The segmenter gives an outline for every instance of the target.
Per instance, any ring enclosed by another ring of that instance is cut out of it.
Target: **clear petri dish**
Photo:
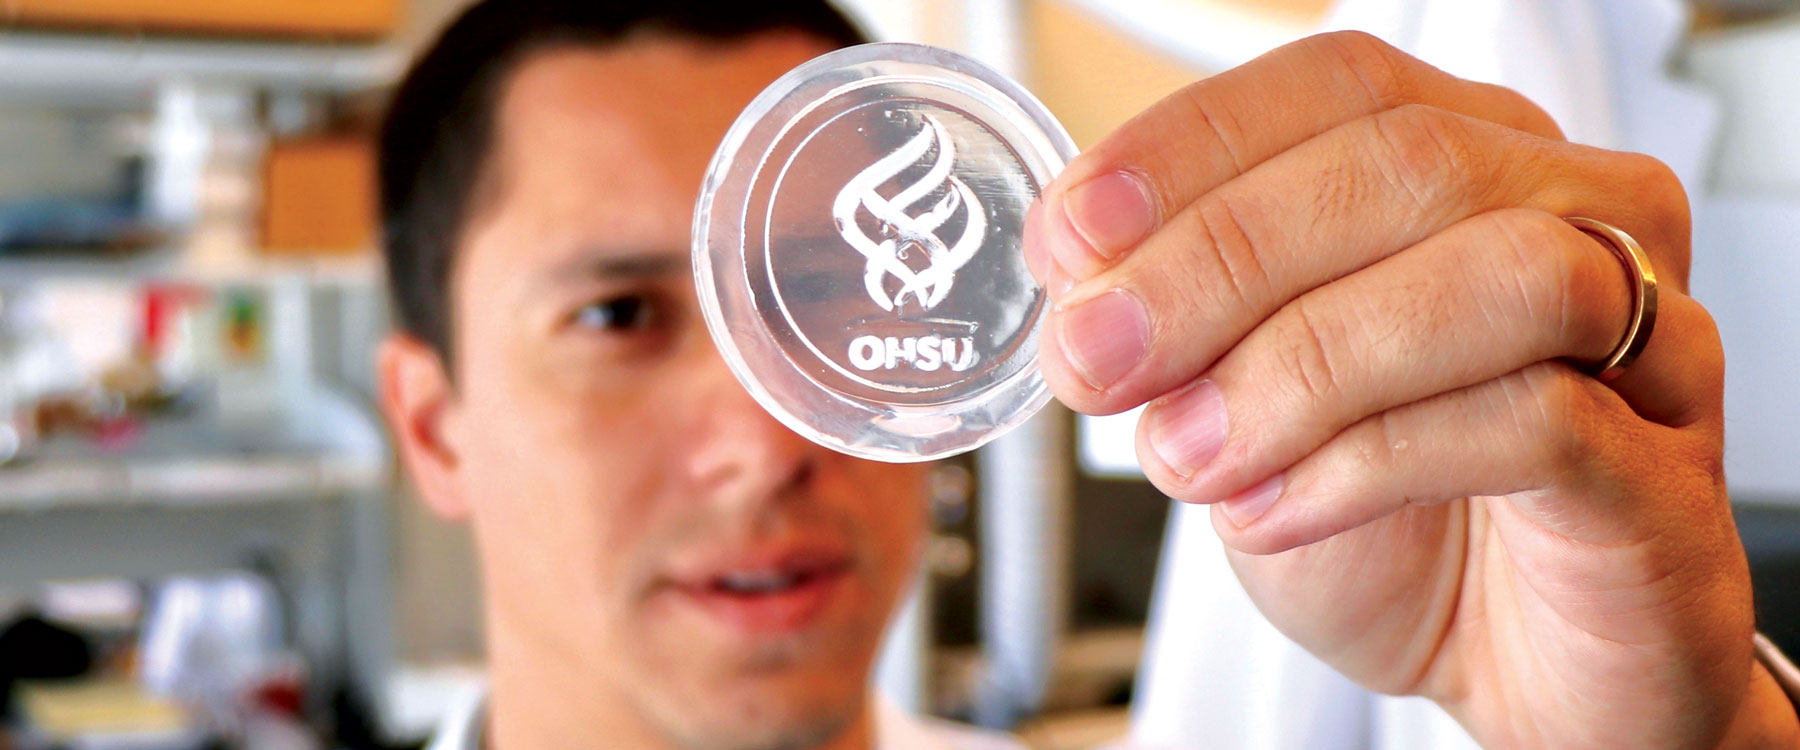
[[[1023,263],[1021,243],[1026,210],[1077,150],[1059,123],[1025,89],[971,58],[925,45],[882,43],[839,49],[796,67],[760,94],[732,125],[709,167],[696,209],[692,248],[697,287],[707,326],[730,368],[761,405],[788,427],[825,446],[858,456],[892,462],[923,461],[973,450],[1039,412],[1050,397],[1037,366],[1037,337],[1048,300]]]

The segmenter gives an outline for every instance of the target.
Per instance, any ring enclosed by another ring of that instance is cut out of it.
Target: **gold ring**
[[[1638,242],[1627,233],[1607,223],[1588,218],[1570,217],[1565,221],[1607,245],[1626,267],[1629,282],[1633,290],[1633,315],[1624,336],[1608,356],[1586,366],[1586,371],[1604,383],[1615,379],[1642,354],[1653,331],[1657,309],[1657,280],[1650,260]]]

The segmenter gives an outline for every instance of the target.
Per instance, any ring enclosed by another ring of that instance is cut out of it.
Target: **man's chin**
[[[812,748],[827,743],[852,726],[867,702],[868,673],[873,650],[868,625],[836,611],[797,629],[742,628],[695,610],[683,608],[676,616],[655,623],[634,659],[649,657],[654,661],[640,661],[635,671],[642,677],[637,692],[655,705],[644,705],[668,734],[682,739],[682,745],[699,748]]]
[[[861,685],[846,687],[833,684],[841,681],[840,676],[791,674],[708,689],[706,699],[667,704],[650,711],[668,734],[685,747],[725,750],[798,750],[825,746],[851,731],[867,706]]]

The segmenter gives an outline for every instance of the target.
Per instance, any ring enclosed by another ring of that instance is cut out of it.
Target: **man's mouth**
[[[761,571],[732,571],[720,575],[714,579],[711,588],[720,593],[741,596],[757,596],[783,593],[807,584],[818,578],[820,574],[812,572]]]
[[[772,554],[748,554],[727,556],[704,567],[704,571],[678,577],[674,588],[680,596],[729,628],[751,635],[775,635],[801,630],[817,619],[839,592],[852,569],[848,557],[839,553],[790,551]]]

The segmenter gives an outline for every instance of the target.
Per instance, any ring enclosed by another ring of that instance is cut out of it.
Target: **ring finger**
[[[1231,495],[1301,459],[1347,426],[1372,414],[1491,379],[1545,359],[1599,359],[1618,341],[1629,294],[1617,260],[1606,250],[1558,218],[1540,211],[1514,209],[1487,213],[1458,224],[1411,249],[1295,299],[1257,326],[1197,381],[1153,402],[1140,423],[1140,459],[1146,471],[1165,491],[1182,500],[1205,502]],[[1677,296],[1664,333],[1705,326],[1694,318],[1699,307]],[[1639,364],[1662,373],[1678,376],[1696,368],[1667,360],[1660,349]],[[1690,387],[1654,388],[1667,401],[1696,391]],[[1658,404],[1647,404],[1671,412],[1677,405]]]
[[[1408,507],[1478,496],[1512,496],[1514,508],[1541,527],[1579,542],[1613,548],[1654,535],[1674,518],[1703,517],[1693,505],[1717,502],[1716,493],[1659,490],[1659,503],[1643,502],[1644,494],[1625,489],[1637,481],[1647,461],[1666,460],[1687,451],[1702,452],[1713,442],[1709,437],[1631,419],[1629,409],[1607,387],[1559,362],[1542,362],[1482,383],[1373,415],[1344,430],[1300,462],[1259,485],[1259,492],[1240,494],[1215,506],[1214,525],[1232,548],[1252,554],[1270,554],[1314,543],[1369,523]]]

